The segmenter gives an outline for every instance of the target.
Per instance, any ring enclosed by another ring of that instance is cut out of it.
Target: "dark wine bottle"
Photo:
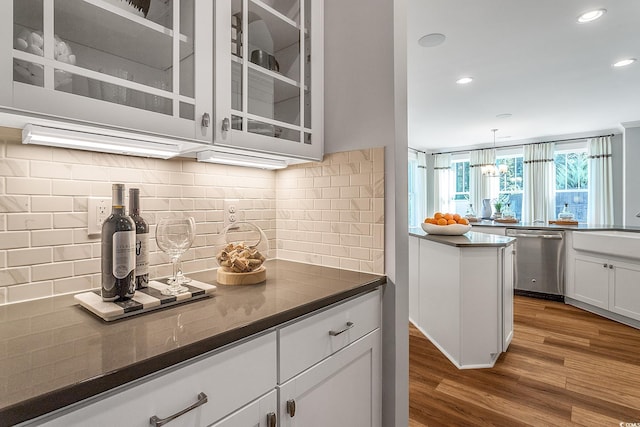
[[[112,214],[103,222],[102,231],[101,256],[102,260],[102,279],[101,294],[104,301],[127,300],[135,294],[135,225],[132,219],[126,213],[124,199],[124,184],[112,184]]]
[[[135,273],[135,285],[136,289],[148,288],[149,279],[149,254],[148,250],[149,234],[149,228],[147,223],[140,214],[139,188],[129,188],[129,210],[131,219],[134,221],[136,234],[135,251],[136,256]]]

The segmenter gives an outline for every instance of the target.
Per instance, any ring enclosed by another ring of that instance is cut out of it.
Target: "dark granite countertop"
[[[515,238],[495,235],[470,231],[462,235],[456,236],[428,234],[421,228],[410,228],[408,233],[412,236],[456,247],[505,247],[515,242]]]
[[[520,222],[516,223],[501,223],[488,220],[484,220],[476,223],[472,223],[473,227],[490,227],[513,228],[538,229],[554,229],[563,230],[586,231],[601,231],[610,230],[636,232],[640,232],[640,227],[636,226],[608,225],[592,225],[584,223],[580,223],[576,225],[561,225],[551,224],[529,223],[524,223]]]
[[[345,299],[374,289],[387,282],[384,276],[278,260],[267,261],[267,281],[263,284],[243,286],[218,286],[216,296],[108,323],[76,305],[72,295],[68,295],[10,305],[0,306],[0,426],[12,425],[58,409],[194,357],[219,348]],[[193,279],[215,284],[215,270],[188,275]]]

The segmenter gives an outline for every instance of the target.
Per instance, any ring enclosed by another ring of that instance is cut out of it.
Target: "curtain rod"
[[[555,142],[567,142],[572,141],[583,140],[591,138],[606,137],[612,137],[616,134],[607,134],[605,135],[600,135],[588,136],[576,138],[563,139],[557,140],[545,141],[530,143],[517,144],[497,146],[496,149],[505,148],[515,147],[528,145],[532,145]],[[466,150],[462,150],[443,152],[431,153],[432,155],[443,154],[464,153],[474,151],[467,149]],[[477,149],[482,149],[481,147]]]
[[[421,150],[416,149],[411,147],[408,147],[409,150],[413,150],[413,151],[421,153],[425,153],[426,155],[426,152]]]

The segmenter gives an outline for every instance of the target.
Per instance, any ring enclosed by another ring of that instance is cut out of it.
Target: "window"
[[[469,190],[470,186],[469,173],[470,170],[469,165],[469,160],[454,160],[451,164],[451,169],[454,176],[452,182],[452,186],[453,188],[451,192],[452,198],[453,211],[462,215],[466,212],[469,206],[470,194]],[[474,209],[478,209],[475,206]]]
[[[588,156],[586,147],[582,148],[575,148],[568,150],[560,150],[556,149],[554,156],[556,171],[556,219],[566,203],[570,212],[574,214],[574,219],[580,222],[587,222],[588,188]]]
[[[424,153],[419,153],[409,149],[408,160],[408,227],[419,227],[426,216],[426,167],[424,163]]]
[[[499,180],[498,199],[510,204],[510,208],[514,213],[516,218],[522,218],[523,186],[523,155],[509,155],[497,157],[496,162],[499,165],[507,165],[507,171],[499,176]]]

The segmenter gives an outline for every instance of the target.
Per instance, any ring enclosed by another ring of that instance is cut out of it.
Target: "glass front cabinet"
[[[12,52],[2,66],[0,95],[2,105],[14,108],[22,112],[38,113],[61,120],[70,120],[211,142],[213,138],[212,128],[206,126],[212,115],[213,96],[212,69],[213,53],[212,2],[196,0],[152,0],[145,6],[138,7],[131,5],[146,2],[123,0],[6,0],[1,6],[4,19],[13,18],[13,26],[5,21],[2,51]]]
[[[215,139],[217,145],[316,160],[323,159],[323,0],[231,0],[215,2]]]
[[[285,155],[301,159],[321,159],[323,152],[323,35],[323,0],[3,0],[1,5],[0,50],[6,59],[0,62],[0,105],[4,111],[50,118],[63,122],[78,122],[181,138],[238,149]]]

